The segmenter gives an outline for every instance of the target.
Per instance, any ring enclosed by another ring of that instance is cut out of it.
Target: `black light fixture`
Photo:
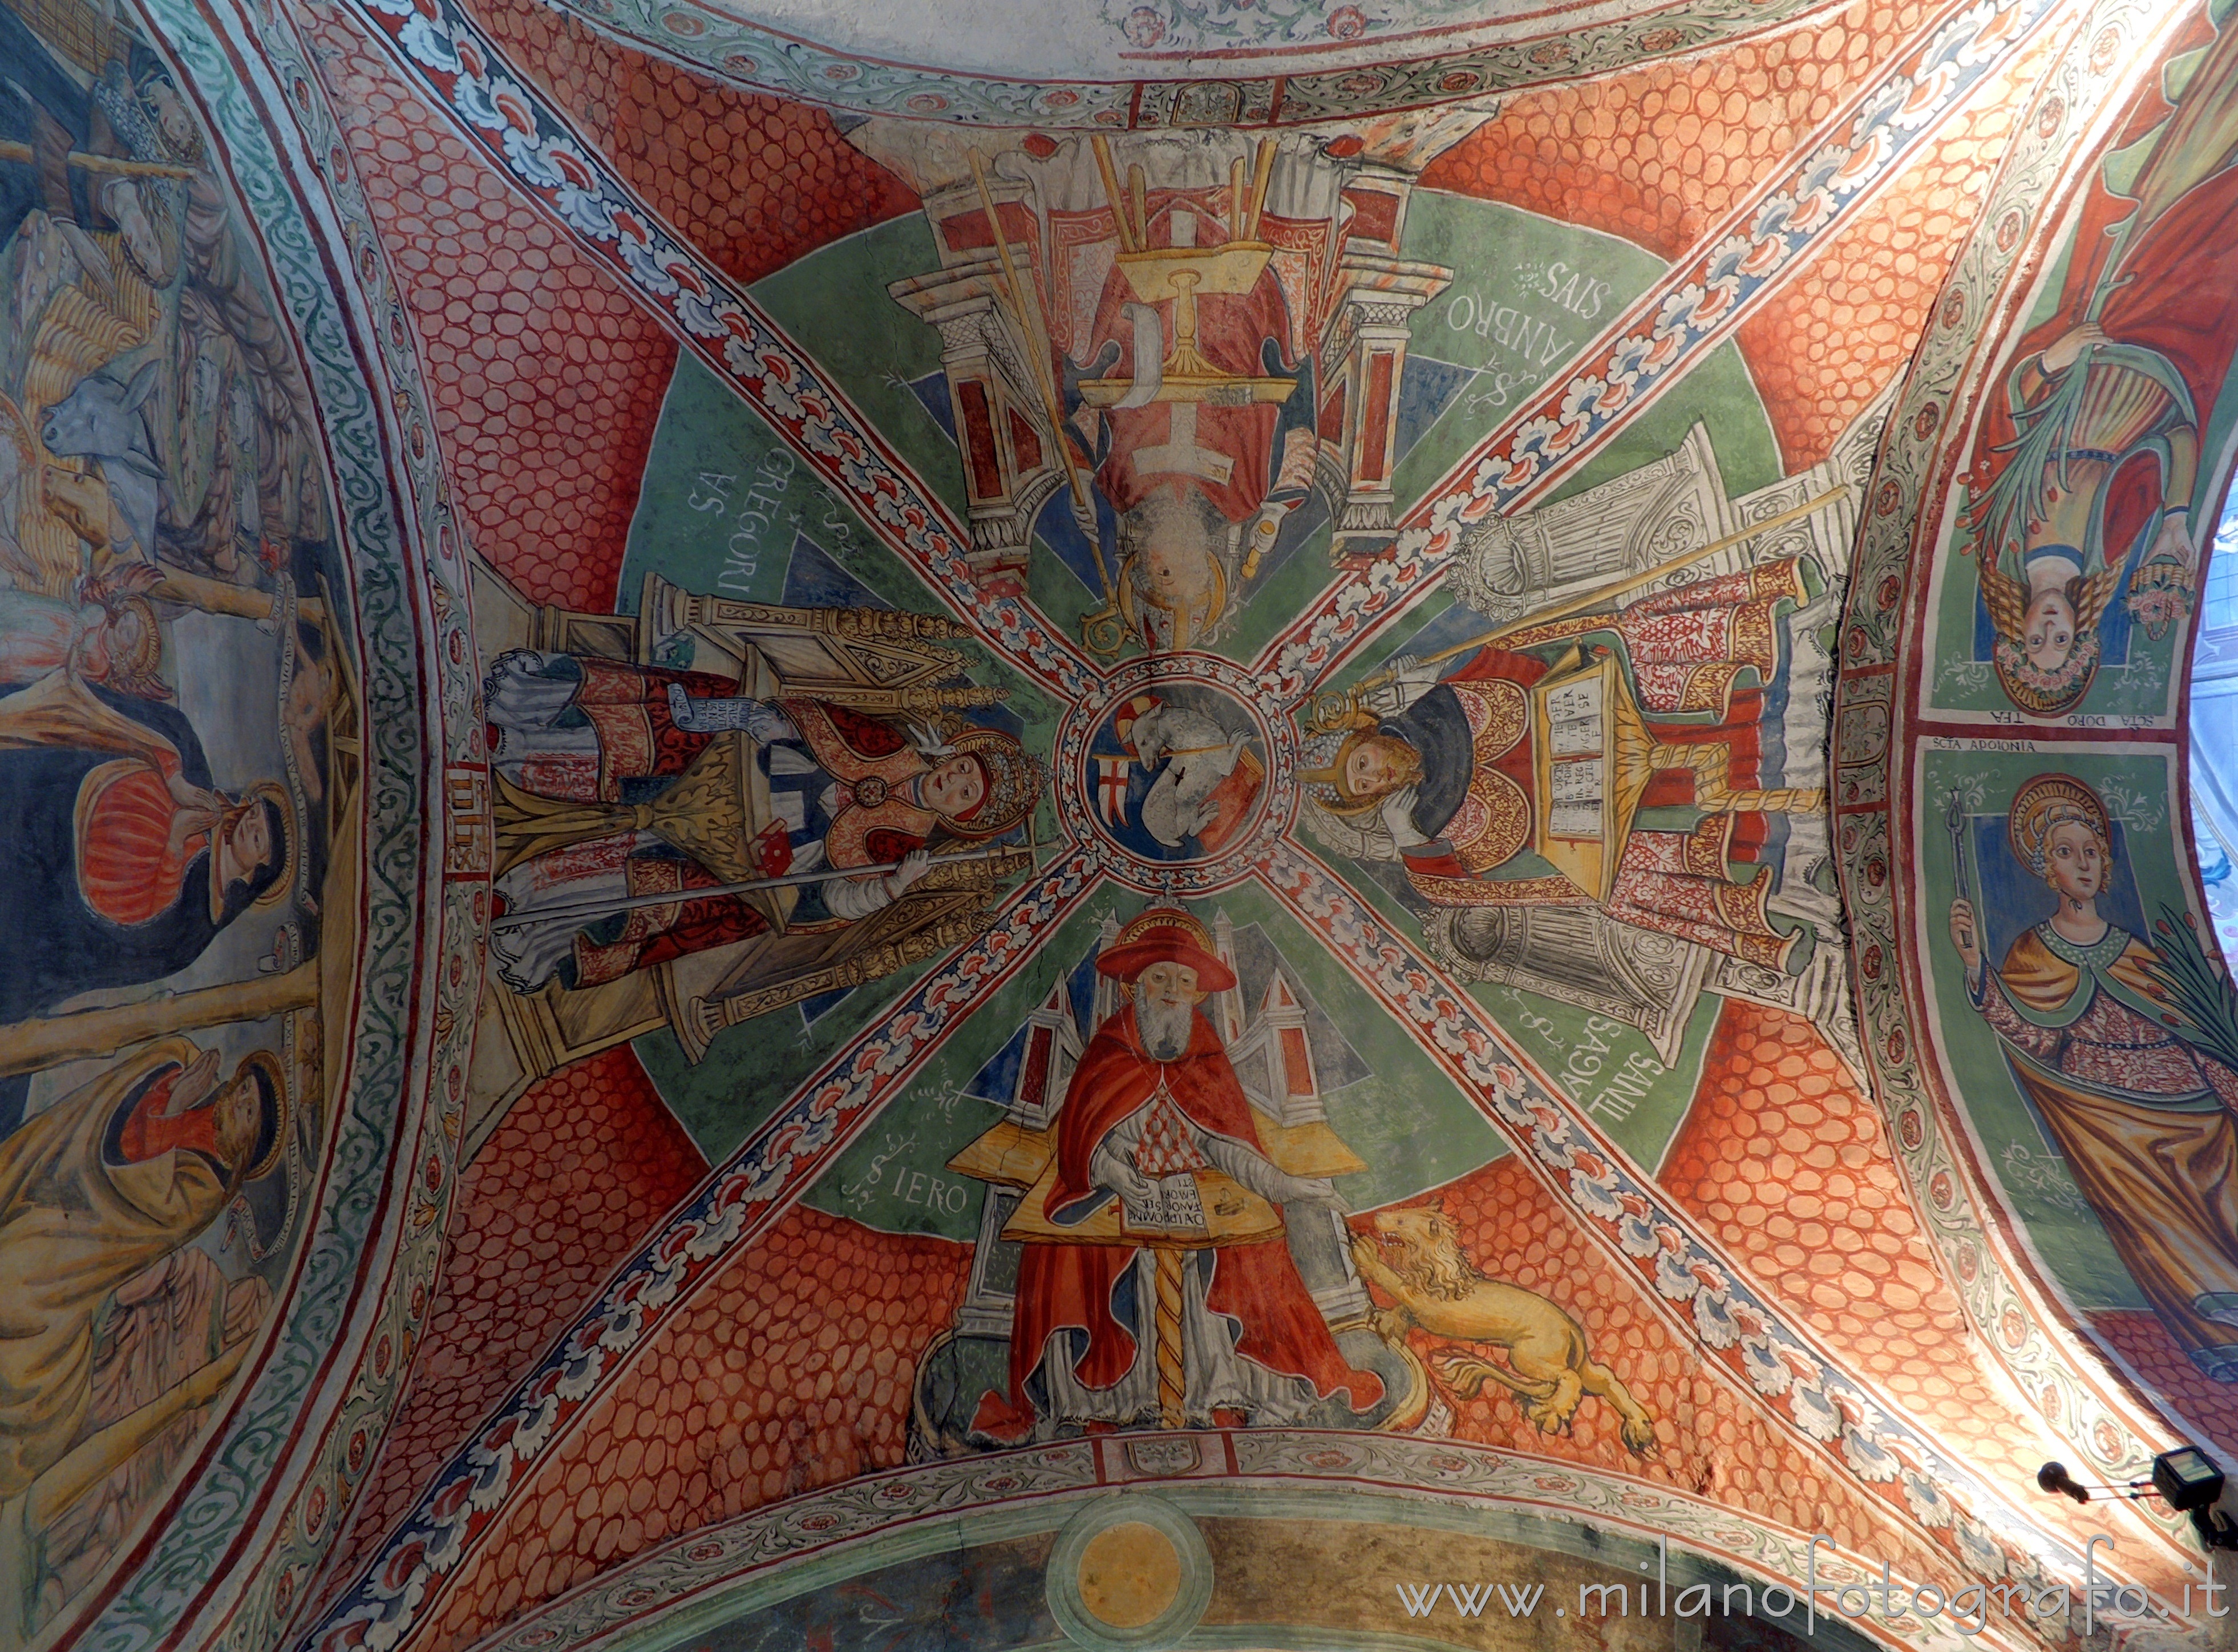
[[[2043,1491],[2069,1497],[2078,1503],[2089,1503],[2094,1493],[2134,1499],[2160,1494],[2152,1481],[2131,1482],[2128,1487],[2102,1486],[2091,1488],[2076,1481],[2063,1463],[2053,1461],[2043,1464],[2036,1476],[2036,1483]]]
[[[2076,1482],[2064,1465],[2056,1461],[2043,1464],[2036,1478],[2041,1490],[2068,1497],[2079,1503],[2088,1503],[2095,1492],[2132,1499],[2158,1495],[2175,1511],[2188,1513],[2202,1543],[2210,1549],[2238,1550],[2238,1524],[2217,1508],[2226,1483],[2226,1474],[2215,1460],[2195,1447],[2186,1446],[2155,1457],[2151,1479],[2132,1483],[2127,1487],[2089,1487]]]
[[[2154,1459],[2151,1486],[2177,1511],[2188,1512],[2210,1507],[2220,1498],[2225,1483],[2225,1474],[2214,1460],[2196,1448],[2188,1446],[2160,1455]]]
[[[2238,1525],[2219,1506],[2227,1479],[2222,1469],[2204,1452],[2192,1446],[2157,1456],[2154,1462],[2153,1487],[2175,1510],[2188,1513],[2195,1530],[2205,1547],[2211,1549],[2238,1550]]]

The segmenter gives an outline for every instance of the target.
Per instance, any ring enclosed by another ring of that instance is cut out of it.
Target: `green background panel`
[[[654,571],[687,590],[770,603],[781,599],[795,544],[804,537],[882,601],[914,612],[946,612],[925,585],[803,461],[785,474],[783,439],[708,370],[689,357],[679,360],[648,458],[622,572],[623,605],[632,610],[644,574]],[[668,1104],[709,1160],[720,1161],[833,1051],[879,1018],[930,967],[920,963],[857,990],[809,1026],[798,1007],[781,1010],[720,1034],[705,1061],[693,1067],[665,1030],[640,1039],[635,1047]],[[1009,689],[1008,708],[1020,717],[1028,750],[1044,753],[1052,747],[1060,707],[1036,684],[1008,667],[973,638],[949,643],[964,656],[970,681]],[[1036,824],[1040,843],[1056,840],[1054,805],[1045,801]],[[750,545],[733,546],[743,525],[755,534]],[[758,479],[771,478],[758,501],[750,499]],[[757,559],[750,575],[740,565],[749,552]],[[716,475],[733,478],[725,489],[708,480]],[[724,509],[694,508],[713,499]]]
[[[2000,720],[2040,730],[2048,725],[2021,714],[1999,684],[1989,660],[1974,658],[1977,593],[1974,534],[1963,514],[1941,553],[1943,566],[1936,594],[1936,653],[1930,664],[1930,704],[1938,709],[1998,716]],[[2149,639],[2141,625],[2129,628],[2127,664],[2102,664],[2091,686],[2072,714],[2086,717],[2159,717],[2168,712],[2169,676],[2182,627],[2174,627],[2158,642]]]
[[[884,1231],[933,1234],[964,1241],[977,1237],[981,1185],[952,1176],[945,1161],[1001,1118],[1002,1110],[960,1093],[1047,996],[1094,949],[1106,912],[1124,922],[1148,902],[1131,897],[1096,899],[1066,922],[1011,982],[980,1005],[869,1132],[827,1170],[807,1197],[812,1206]],[[1224,911],[1240,930],[1257,924],[1292,977],[1336,1024],[1369,1076],[1322,1095],[1328,1123],[1369,1168],[1338,1181],[1338,1191],[1355,1210],[1368,1210],[1409,1198],[1474,1171],[1506,1152],[1505,1140],[1389,1015],[1364,1008],[1364,997],[1333,957],[1262,890],[1247,885],[1193,905],[1202,921]],[[933,1199],[927,1184],[933,1178],[970,1189],[964,1199]]]
[[[1985,1021],[1971,1008],[1958,955],[1948,937],[1947,914],[1955,890],[1952,839],[1942,823],[1948,798],[1956,789],[1970,815],[2003,816],[2015,790],[2036,774],[2062,771],[2082,778],[2110,800],[2134,799],[2116,811],[2123,820],[2124,853],[2114,876],[2133,875],[2146,923],[2153,922],[2164,903],[2183,910],[2187,898],[2166,812],[2174,779],[2166,753],[2102,754],[2069,750],[2021,753],[1931,750],[1923,753],[1920,796],[1926,822],[1917,858],[1924,961],[1939,1008],[1939,1039],[1957,1081],[1957,1098],[1979,1138],[1985,1163],[2052,1274],[2084,1310],[2143,1309],[2148,1306],[2096,1219],[2082,1200],[2005,1065],[1998,1040]],[[1980,882],[1970,853],[1970,874],[1979,905]],[[2041,916],[2052,910],[2046,894]]]
[[[886,604],[918,611],[944,611],[930,589],[804,461],[712,373],[688,356],[679,360],[649,455],[625,562],[620,606],[633,609],[643,574],[655,569],[686,590],[780,601],[797,544],[805,539]],[[1399,466],[1400,499],[1438,480],[1512,404],[1552,378],[1663,270],[1657,259],[1625,241],[1498,204],[1424,190],[1410,204],[1406,254],[1454,268],[1454,284],[1413,322],[1416,354],[1475,372]],[[886,281],[937,266],[922,217],[912,215],[827,246],[756,286],[755,295],[791,331],[932,492],[961,513],[957,454],[909,383],[939,372],[939,338],[886,294]],[[1297,975],[1367,1058],[1374,1075],[1328,1097],[1331,1120],[1372,1167],[1344,1191],[1361,1209],[1400,1199],[1476,1167],[1504,1150],[1499,1138],[1385,1016],[1353,1014],[1363,999],[1322,949],[1259,893],[1236,890],[1221,899],[1238,924],[1261,922]],[[977,1228],[977,1189],[960,1212],[930,1208],[930,1179],[994,1113],[955,1092],[1018,1028],[1025,1013],[1091,944],[1084,916],[950,1041],[899,1106],[834,1166],[811,1197],[824,1207],[895,1230],[968,1238]],[[1703,999],[1668,1069],[1637,1031],[1503,988],[1476,987],[1474,995],[1521,1049],[1586,1107],[1634,1158],[1652,1167],[1684,1116],[1720,1000]],[[793,1008],[725,1034],[696,1068],[665,1032],[639,1041],[638,1050],[672,1107],[710,1158],[725,1157],[838,1047],[878,1019],[923,974],[921,965],[854,993],[810,1024]],[[1557,492],[1565,496],[1670,451],[1695,421],[1707,423],[1729,494],[1775,480],[1779,464],[1769,423],[1737,351],[1729,344],[1708,358]],[[1324,529],[1256,586],[1221,651],[1245,660],[1314,600],[1329,578]],[[1008,687],[1030,750],[1049,750],[1061,708],[969,641],[971,678]],[[1053,620],[1071,629],[1095,599],[1045,549],[1034,556],[1029,589]],[[1364,869],[1341,869],[1401,935],[1420,937],[1417,915]],[[889,1129],[915,1144],[891,1160],[928,1178],[863,1194],[871,1160],[886,1149]],[[1450,604],[1437,591],[1347,671],[1371,669]],[[1517,312],[1508,343],[1453,322],[1479,309]],[[1607,1074],[1653,1072],[1645,1095],[1602,1097]],[[1037,830],[1051,842],[1054,816],[1045,808]],[[1420,1097],[1447,1097],[1426,1120]]]

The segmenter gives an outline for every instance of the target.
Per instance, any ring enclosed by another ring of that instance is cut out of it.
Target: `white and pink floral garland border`
[[[1532,37],[1453,43],[1453,30],[1441,29],[1445,50],[1404,57],[1407,42],[1382,32],[1389,0],[1266,6],[1258,0],[1104,0],[1107,19],[1135,56],[1217,51],[1205,64],[1229,68],[1231,74],[1178,78],[1003,76],[849,52],[695,0],[559,0],[582,23],[634,48],[743,89],[857,112],[988,128],[1155,129],[1204,123],[1288,126],[1368,116],[1628,69],[1740,41],[1830,8],[1830,0],[1696,0],[1606,20],[1564,19]],[[1214,44],[1213,18],[1260,19],[1289,11],[1317,38],[1284,48],[1307,73],[1275,71],[1265,50]],[[1349,47],[1361,60],[1332,65],[1328,57]],[[1478,0],[1460,8],[1483,14]]]
[[[2067,7],[2070,0],[1972,0],[1947,8],[1945,17],[1823,126],[1802,159],[1762,182],[1681,262],[1618,317],[1565,379],[1519,410],[1408,513],[1390,552],[1334,582],[1309,611],[1269,642],[1256,666],[1263,692],[1288,702],[1301,698],[1386,622],[1404,612],[1434,587],[1469,530],[1541,494],[1631,421],[1727,338],[1780,284],[1824,248],[1926,147],[1941,126],[2030,34]]]

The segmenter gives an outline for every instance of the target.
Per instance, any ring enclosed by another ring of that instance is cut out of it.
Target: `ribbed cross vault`
[[[0,0],[0,1648],[332,1652],[1514,1648],[1658,1652],[2228,1646],[2222,1467],[2238,1455],[2238,902],[2224,714],[2238,595],[2217,554],[2237,459],[2238,42],[2225,0],[1355,0],[738,4],[736,0]]]

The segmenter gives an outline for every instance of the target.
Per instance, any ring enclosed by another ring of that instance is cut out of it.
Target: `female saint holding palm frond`
[[[2007,832],[2015,858],[2057,897],[2057,911],[2014,942],[1999,968],[1986,963],[1973,904],[1960,898],[1950,909],[1950,935],[1964,963],[1970,999],[1997,1034],[2011,1072],[2141,1291],[2197,1367],[2218,1381],[2238,1381],[2238,1067],[2215,1051],[2217,1029],[2188,1014],[2182,968],[2097,912],[2111,867],[2110,832],[2103,803],[2088,783],[2063,773],[2034,776],[2013,797]]]

